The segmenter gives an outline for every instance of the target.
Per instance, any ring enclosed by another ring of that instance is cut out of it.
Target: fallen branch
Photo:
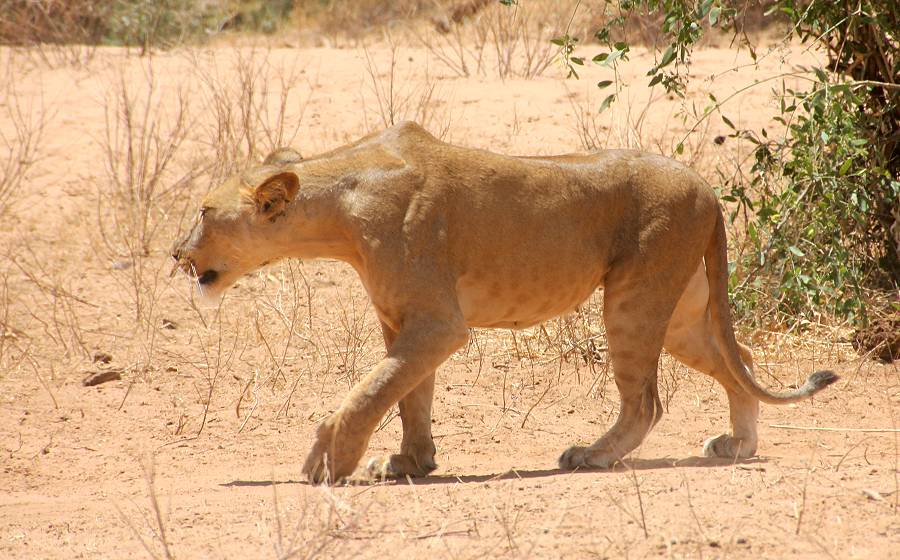
[[[877,433],[900,433],[900,428],[847,428],[825,427],[811,427],[769,424],[769,427],[776,428],[793,430],[812,431],[843,432]]]

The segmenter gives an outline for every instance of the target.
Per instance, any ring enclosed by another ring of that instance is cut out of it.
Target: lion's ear
[[[289,202],[294,199],[299,189],[299,178],[295,173],[287,171],[272,175],[255,188],[253,195],[255,206],[258,214],[266,218],[273,218],[282,213]]]

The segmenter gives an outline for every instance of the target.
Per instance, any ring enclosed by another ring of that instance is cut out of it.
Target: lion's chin
[[[198,293],[197,303],[204,308],[217,308],[221,303],[225,289],[218,284],[214,285],[202,284],[196,281],[195,286],[197,287]]]

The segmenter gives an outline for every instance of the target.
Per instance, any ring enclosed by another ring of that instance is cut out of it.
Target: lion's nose
[[[199,284],[203,285],[210,284],[216,281],[218,276],[218,272],[211,269],[206,271],[198,277]]]

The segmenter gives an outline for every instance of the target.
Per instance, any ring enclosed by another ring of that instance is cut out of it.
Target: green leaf
[[[598,81],[597,86],[599,89],[603,89],[611,85],[614,82],[611,80],[603,80],[599,82]]]
[[[674,44],[670,44],[664,53],[660,62],[657,68],[662,68],[668,65],[674,60],[675,56],[675,48]]]
[[[734,130],[736,128],[730,119],[729,119],[724,115],[721,116],[721,117],[725,124],[730,128]]]
[[[795,246],[792,245],[788,247],[788,248],[791,253],[798,257],[803,257],[806,255],[800,249]]]
[[[611,103],[615,100],[616,96],[615,94],[610,94],[603,100],[597,112],[601,113],[609,107]]]
[[[709,13],[709,22],[712,27],[717,25],[722,8],[719,6],[714,6]]]
[[[841,165],[839,169],[838,175],[842,177],[845,176],[850,167],[852,163],[852,159],[847,158]]]
[[[623,55],[627,50],[618,49],[611,52],[612,53],[597,55],[593,60],[594,62],[599,64],[602,66],[608,66],[614,62]]]

